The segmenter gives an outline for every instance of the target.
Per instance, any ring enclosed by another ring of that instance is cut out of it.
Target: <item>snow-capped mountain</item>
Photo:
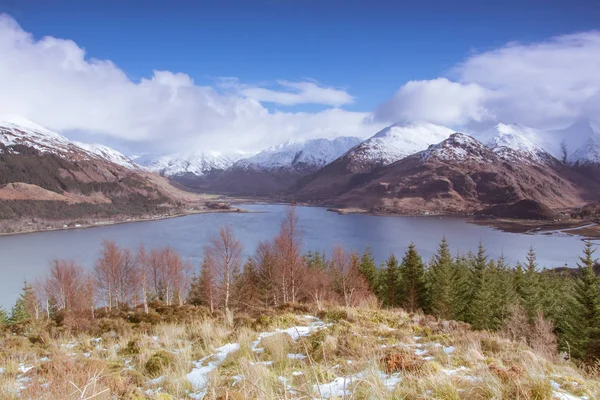
[[[592,164],[596,165],[600,165],[600,135],[595,135],[588,138],[585,144],[579,148],[569,155],[567,159],[570,164],[580,166]]]
[[[18,150],[14,149],[14,145],[22,145],[34,149],[43,154],[50,153],[71,161],[90,160],[98,160],[116,164],[131,169],[139,169],[138,165],[130,159],[121,153],[109,147],[97,144],[88,144],[77,142],[73,142],[60,134],[43,127],[19,116],[12,116],[0,119],[0,144],[3,144],[6,150],[18,154]],[[0,153],[4,151],[0,147]]]
[[[214,172],[223,171],[229,168],[244,155],[239,153],[229,154],[225,154],[218,152],[210,152],[198,151],[185,154],[176,154],[159,156],[151,155],[142,156],[136,159],[136,162],[151,171],[160,173],[162,176],[173,177],[187,175],[193,175],[201,177]]]
[[[353,147],[361,143],[362,139],[355,137],[339,137],[334,139],[318,139],[303,141],[289,141],[285,143],[268,148],[253,156],[239,161],[235,165],[236,168],[250,168],[261,170],[274,171],[280,169],[291,169],[301,172],[308,172],[318,170],[339,157]]]
[[[78,146],[91,153],[95,154],[103,159],[122,166],[131,169],[138,169],[141,167],[130,158],[110,147],[99,144],[89,144],[78,142],[73,142]]]
[[[76,152],[80,149],[65,137],[55,132],[49,130],[24,118],[16,116],[11,116],[6,118],[0,118],[0,142],[5,146],[9,146],[22,145],[33,148],[42,153],[53,153],[62,156],[66,156]]]
[[[577,121],[573,124],[563,129],[549,132],[555,142],[561,143],[561,150],[567,157],[567,162],[571,165],[584,165],[595,164],[600,165],[600,127],[585,118]]]
[[[461,133],[454,133],[447,139],[437,144],[431,145],[427,150],[417,153],[424,162],[432,158],[443,161],[462,161],[489,162],[488,154],[490,149],[480,142],[468,135]]]
[[[479,138],[486,146],[494,151],[499,156],[503,159],[514,162],[516,161],[544,163],[549,161],[553,158],[548,151],[543,148],[544,138],[544,133],[536,129],[531,128],[516,124],[505,124],[499,123],[479,134]]]
[[[390,126],[380,131],[354,148],[344,156],[348,158],[360,169],[364,169],[368,170],[374,166],[385,166],[402,159],[408,156],[427,149],[431,145],[436,144],[448,138],[454,131],[449,128],[425,122],[402,122]]]

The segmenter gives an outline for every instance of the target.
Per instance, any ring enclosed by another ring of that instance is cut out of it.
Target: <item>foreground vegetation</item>
[[[4,326],[0,391],[5,397],[46,398],[328,398],[551,399],[597,398],[600,363],[600,287],[592,242],[587,242],[578,270],[540,271],[532,249],[523,265],[508,267],[502,258],[490,261],[482,244],[476,253],[452,256],[445,238],[431,261],[425,264],[412,244],[400,260],[393,255],[378,269],[368,248],[362,255],[336,247],[329,257],[318,253],[301,254],[302,239],[294,209],[290,208],[277,237],[258,246],[254,256],[244,261],[232,227],[225,227],[206,245],[200,274],[173,249],[121,249],[115,242],[104,242],[93,272],[87,272],[70,260],[53,260],[46,277],[26,286],[10,313],[0,310],[0,324]]]
[[[329,307],[320,311],[314,306],[282,306],[275,310],[263,310],[258,315],[211,313],[206,307],[183,306],[164,306],[148,312],[122,311],[98,315],[94,322],[50,321],[29,325],[26,336],[6,334],[1,338],[0,389],[3,398],[59,399],[108,398],[141,399],[173,399],[177,398],[236,399],[252,398],[271,399],[291,398],[406,399],[594,399],[600,396],[599,375],[579,369],[571,363],[549,354],[541,346],[535,350],[520,341],[512,341],[501,335],[470,330],[467,324],[440,320],[420,314],[410,314],[400,310],[386,310],[364,306],[347,308]]]

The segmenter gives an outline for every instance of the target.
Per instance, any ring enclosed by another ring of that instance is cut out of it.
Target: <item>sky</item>
[[[128,1],[0,0],[0,114],[20,115],[75,139],[112,145],[130,154],[180,152],[195,150],[242,151],[252,152],[289,140],[344,136],[368,137],[392,122],[421,119],[459,129],[501,122],[548,128],[565,126],[580,118],[600,119],[600,1],[435,1],[401,2],[397,1],[315,0]]]

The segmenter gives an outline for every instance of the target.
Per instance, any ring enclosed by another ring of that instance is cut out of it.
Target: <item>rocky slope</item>
[[[495,141],[491,148],[467,135],[456,132],[442,142],[387,166],[379,167],[367,172],[353,172],[343,156],[320,171],[306,178],[293,188],[292,198],[303,201],[313,201],[341,207],[357,207],[379,211],[409,213],[467,213],[483,211],[495,206],[515,204],[523,200],[532,200],[550,209],[579,206],[593,194],[581,188],[586,182],[553,157],[534,146],[519,140],[525,147],[515,149],[502,145],[506,142],[514,142],[515,136],[509,136]],[[597,188],[592,191],[595,196],[598,192]]]

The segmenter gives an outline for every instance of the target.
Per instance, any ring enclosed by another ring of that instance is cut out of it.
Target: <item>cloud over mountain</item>
[[[394,96],[382,104],[375,113],[376,119],[391,121],[399,119],[423,119],[451,125],[460,125],[473,121],[479,122],[487,120],[516,123],[541,127],[564,125],[578,118],[598,119],[600,101],[600,30],[554,37],[546,41],[526,44],[510,43],[500,48],[471,55],[449,72],[448,76],[430,80],[412,81],[401,86]]]
[[[367,136],[382,125],[371,126],[368,120],[369,113],[345,111],[336,107],[352,102],[352,97],[344,91],[323,86],[312,81],[296,82],[280,81],[277,88],[244,87],[239,90],[223,90],[217,86],[200,86],[187,74],[168,71],[154,71],[152,76],[135,81],[111,61],[89,58],[82,47],[73,41],[47,36],[38,40],[22,29],[12,17],[4,14],[0,18],[0,84],[3,92],[0,101],[0,109],[3,114],[19,114],[60,132],[77,131],[91,132],[136,145],[146,150],[172,151],[208,143],[211,150],[229,150],[233,145],[241,149],[253,151],[294,138],[306,139],[344,135]],[[317,113],[271,111],[260,103],[269,102],[285,105],[315,103],[328,106]]]
[[[563,127],[581,118],[600,119],[600,30],[553,37],[545,41],[531,43],[511,43],[499,48],[472,54],[440,78],[405,82],[393,97],[384,102],[375,110],[349,111],[341,108],[354,103],[355,98],[345,89],[328,86],[311,79],[293,80],[275,80],[259,83],[245,83],[236,78],[220,79],[212,85],[200,85],[187,73],[154,70],[151,76],[134,79],[112,61],[91,58],[77,42],[50,36],[38,38],[27,32],[10,16],[3,14],[0,19],[0,84],[3,94],[0,98],[0,113],[22,115],[45,126],[72,136],[96,134],[97,138],[75,137],[83,141],[106,142],[118,147],[120,143],[133,152],[177,152],[194,148],[211,151],[241,150],[252,152],[292,139],[303,140],[349,136],[367,137],[396,121],[426,121],[461,129],[473,123],[516,123],[541,128]],[[302,105],[311,105],[310,111],[298,111]]]

